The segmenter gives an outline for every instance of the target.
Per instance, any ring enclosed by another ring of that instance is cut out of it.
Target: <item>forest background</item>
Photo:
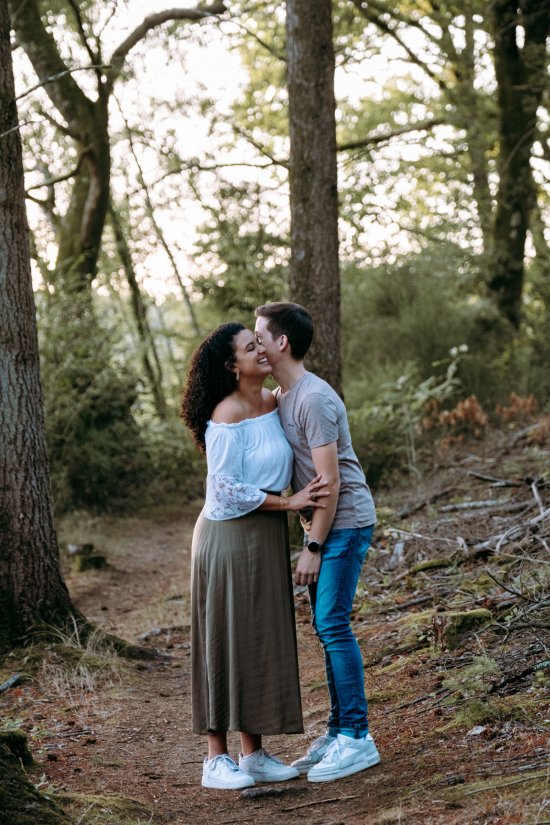
[[[295,296],[289,286],[288,130],[284,7],[264,2],[231,3],[198,20],[158,19],[129,43],[142,17],[154,9],[140,2],[60,2],[13,4],[18,105],[23,142],[49,454],[56,510],[133,507],[163,497],[200,495],[205,472],[177,415],[189,355],[203,335],[220,322],[235,318],[251,326],[256,304]],[[546,406],[550,394],[549,235],[550,124],[544,3],[529,16],[510,3],[401,3],[340,0],[333,2],[341,284],[342,380],[356,447],[369,479],[376,485],[404,466],[415,476],[416,450],[429,428],[444,426],[441,411],[472,395],[489,416],[514,393]],[[100,227],[89,204],[102,202],[108,218]],[[333,342],[318,328],[318,340],[328,352]],[[323,295],[311,289],[313,314]]]
[[[386,764],[367,784],[377,821],[420,822],[541,822],[548,805],[547,724],[548,614],[548,475],[550,322],[548,42],[550,11],[547,0],[448,3],[372,0],[287,0],[285,5],[251,1],[161,10],[152,1],[0,0],[0,692],[4,717],[0,734],[0,822],[67,822],[50,795],[100,786],[132,793],[165,821],[203,821],[211,806],[195,782],[201,744],[181,739],[189,711],[187,590],[190,535],[203,492],[205,468],[177,414],[190,353],[203,336],[221,321],[236,319],[253,326],[253,307],[267,300],[291,298],[309,306],[318,331],[306,363],[345,395],[355,447],[378,502],[379,524],[359,592],[355,625],[366,655],[372,716]],[[321,664],[312,653],[305,594],[296,593],[298,633],[308,732],[314,738],[324,717]],[[129,822],[106,802],[79,798],[78,822]],[[40,747],[44,778],[29,784],[20,768],[29,759],[24,732]],[[364,787],[346,797],[346,821],[365,823]],[[337,801],[304,786],[300,810]],[[510,785],[519,792],[526,781],[536,793],[526,814],[523,796],[500,795]],[[134,726],[133,696],[153,734],[145,739]],[[266,823],[285,800],[261,801]],[[110,724],[115,718],[124,743],[122,764]],[[139,663],[115,679],[122,655]],[[514,491],[488,500],[485,485]],[[182,717],[168,725],[174,696]],[[284,741],[280,752],[295,753],[300,743]],[[144,633],[153,613],[161,626]],[[173,667],[173,694],[164,687]]]

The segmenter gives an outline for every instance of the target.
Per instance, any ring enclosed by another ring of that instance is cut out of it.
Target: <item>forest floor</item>
[[[65,577],[76,606],[101,628],[165,655],[152,661],[124,662],[90,642],[83,648],[74,634],[40,649],[40,659],[31,651],[17,651],[0,663],[0,682],[16,672],[28,672],[28,679],[0,695],[2,726],[26,729],[39,768],[30,776],[44,793],[53,794],[78,825],[196,824],[227,825],[240,822],[339,825],[518,823],[550,823],[550,766],[548,760],[550,704],[550,494],[548,424],[498,433],[439,451],[420,480],[376,492],[380,521],[358,590],[354,623],[364,656],[371,729],[383,761],[378,766],[334,783],[312,784],[304,777],[278,785],[258,786],[261,795],[202,789],[200,782],[205,740],[190,733],[189,566],[192,529],[200,504],[156,511],[130,518],[97,518],[75,513],[60,524],[61,544],[89,542],[108,557],[105,569],[76,573],[64,554]],[[286,761],[295,760],[324,729],[327,707],[322,655],[310,625],[307,595],[299,590],[295,597],[305,728],[304,736],[266,737],[266,748]],[[231,752],[238,754],[238,735],[230,734]]]

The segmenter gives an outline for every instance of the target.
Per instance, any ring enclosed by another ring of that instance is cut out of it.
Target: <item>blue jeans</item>
[[[367,704],[364,688],[364,672],[361,652],[350,625],[351,611],[362,565],[365,559],[371,540],[373,529],[373,525],[367,527],[331,530],[323,545],[321,566],[318,581],[309,587],[313,626],[324,650],[326,674],[330,699],[330,711],[327,728],[333,737],[338,733],[357,738],[364,736],[368,731]]]

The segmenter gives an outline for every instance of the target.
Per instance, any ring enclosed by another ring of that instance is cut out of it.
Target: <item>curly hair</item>
[[[235,361],[234,340],[237,334],[246,328],[241,323],[224,323],[211,332],[193,353],[191,360],[183,396],[180,415],[190,430],[197,447],[201,452],[205,452],[205,436],[207,424],[216,405],[236,388],[237,383],[236,374],[229,369]]]

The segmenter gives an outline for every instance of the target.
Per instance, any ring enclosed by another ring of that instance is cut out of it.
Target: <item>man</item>
[[[256,308],[256,336],[264,348],[279,387],[276,392],[282,426],[294,450],[293,489],[301,489],[314,475],[321,474],[331,495],[325,500],[326,508],[307,513],[304,520],[306,532],[305,543],[297,564],[295,578],[296,584],[309,586],[313,625],[324,649],[326,673],[331,706],[326,732],[312,743],[306,755],[292,764],[312,782],[332,781],[371,767],[381,760],[368,728],[362,656],[350,624],[352,606],[361,568],[369,546],[376,517],[374,503],[363,472],[352,447],[344,404],[335,391],[324,381],[304,368],[304,359],[313,337],[313,324],[310,312],[296,303],[274,302]]]

